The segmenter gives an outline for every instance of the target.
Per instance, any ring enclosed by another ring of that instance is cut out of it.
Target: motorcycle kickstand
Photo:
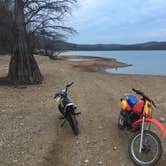
[[[74,115],[76,115],[76,116],[81,114],[81,112],[75,112]]]
[[[60,120],[64,120],[65,118],[63,115],[58,118]]]
[[[61,123],[61,127],[63,127],[66,122],[66,120],[65,120]]]

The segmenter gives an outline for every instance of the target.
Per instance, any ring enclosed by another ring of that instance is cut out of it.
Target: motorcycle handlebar
[[[67,84],[66,87],[67,88],[68,88],[74,84],[74,82],[71,82]]]
[[[153,100],[151,99],[141,91],[134,88],[132,88],[133,91],[139,95],[140,95],[144,98],[150,101],[151,103],[152,101],[153,106],[156,107],[156,106]]]
[[[137,90],[134,88],[132,88],[133,91],[138,94],[142,96],[145,94],[139,90]]]
[[[69,87],[73,85],[75,83],[73,82],[69,82],[66,86],[65,91],[66,89],[66,94],[67,92]]]
[[[66,92],[67,95],[68,88],[74,84],[74,82],[69,82],[65,87],[65,89],[64,89],[59,92],[55,94],[54,98],[55,98],[59,95],[65,92]]]
[[[58,93],[57,92],[54,96],[54,99],[60,94]]]

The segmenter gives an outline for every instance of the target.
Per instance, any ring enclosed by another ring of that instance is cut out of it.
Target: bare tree
[[[9,77],[12,82],[21,84],[28,83],[40,83],[43,79],[37,64],[33,56],[30,52],[28,48],[28,44],[26,38],[27,40],[26,33],[25,21],[24,12],[24,4],[22,0],[16,0],[15,3],[15,7],[14,14],[15,18],[14,27],[14,44],[13,51],[10,62],[9,71]]]
[[[14,0],[14,28],[14,45],[9,67],[9,71],[8,76],[11,81],[18,84],[29,84],[42,83],[43,77],[35,60],[34,56],[32,55],[32,51],[29,40],[31,36],[32,36],[36,33],[40,34],[44,30],[51,36],[56,36],[58,33],[63,32],[70,33],[74,32],[73,28],[61,26],[61,22],[66,15],[70,13],[72,5],[77,2],[75,0]]]
[[[3,53],[9,52],[12,45],[13,39],[11,31],[12,27],[13,20],[12,16],[12,12],[10,10],[10,6],[11,4],[9,0],[0,0],[0,52]]]

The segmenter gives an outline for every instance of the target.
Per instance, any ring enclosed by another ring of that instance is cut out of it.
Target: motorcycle
[[[129,156],[133,163],[140,166],[151,166],[156,164],[160,158],[162,154],[162,147],[161,142],[159,138],[155,133],[150,130],[151,124],[152,123],[158,126],[165,137],[166,135],[166,128],[158,121],[152,118],[152,115],[153,107],[157,107],[156,106],[153,100],[142,92],[133,88],[132,90],[137,94],[141,96],[142,97],[138,100],[134,95],[130,94],[126,94],[123,96],[125,97],[120,100],[121,102],[121,110],[118,119],[118,127],[121,129],[127,128],[129,130],[135,133],[130,140],[129,145]]]
[[[58,108],[60,112],[62,115],[62,117],[60,117],[60,120],[64,120],[63,121],[61,125],[62,128],[67,120],[69,124],[72,129],[73,133],[76,135],[80,134],[79,133],[78,122],[76,116],[80,114],[80,112],[77,112],[75,111],[77,107],[76,106],[71,100],[68,96],[68,88],[72,86],[74,82],[72,82],[68,84],[64,87],[66,88],[59,91],[59,92],[55,94],[54,98],[55,100],[58,104]]]

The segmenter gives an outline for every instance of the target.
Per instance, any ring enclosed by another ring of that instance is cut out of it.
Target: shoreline
[[[49,61],[57,61],[66,63],[70,67],[79,71],[88,72],[93,72],[104,73],[110,75],[116,75],[137,76],[141,76],[166,77],[166,75],[154,74],[133,74],[123,73],[119,73],[109,72],[105,70],[108,69],[116,69],[128,67],[133,66],[132,64],[128,64],[121,62],[118,61],[114,58],[108,58],[93,56],[89,56],[67,55],[57,56],[54,60],[49,59],[51,60]],[[0,54],[0,61],[4,59],[4,63],[0,63],[2,68],[4,70],[8,69],[8,65],[10,60],[10,55],[8,54],[1,56]],[[40,59],[40,57],[46,58],[50,59],[49,58],[48,56],[38,55],[34,54],[34,55],[36,59]],[[79,61],[70,61],[70,59],[82,59]],[[5,76],[4,75],[3,73],[0,77],[0,78]],[[83,62],[82,60],[86,60],[84,61]],[[91,61],[88,61],[89,60]]]
[[[60,56],[56,59],[58,60],[62,60],[70,62],[72,67],[80,71],[95,72],[110,74],[115,75],[138,76],[152,76],[166,77],[166,75],[154,74],[135,74],[121,73],[117,73],[106,71],[108,69],[118,69],[133,66],[132,64],[128,64],[121,62],[118,61],[114,58],[106,58],[102,57],[90,56],[66,55],[68,56]],[[71,61],[69,60],[74,58],[75,59],[79,59],[84,60],[85,58],[85,61]],[[91,61],[86,61],[89,59]]]
[[[119,68],[132,66],[131,64],[127,64],[122,62],[117,61],[115,58],[108,58],[92,56],[82,56],[70,55],[68,56],[60,56],[56,59],[58,60],[62,60],[70,62],[73,68],[79,69],[83,71],[96,72],[102,72],[109,73],[105,71],[107,70],[106,69],[110,68],[114,69]],[[73,60],[74,58],[74,62]]]

